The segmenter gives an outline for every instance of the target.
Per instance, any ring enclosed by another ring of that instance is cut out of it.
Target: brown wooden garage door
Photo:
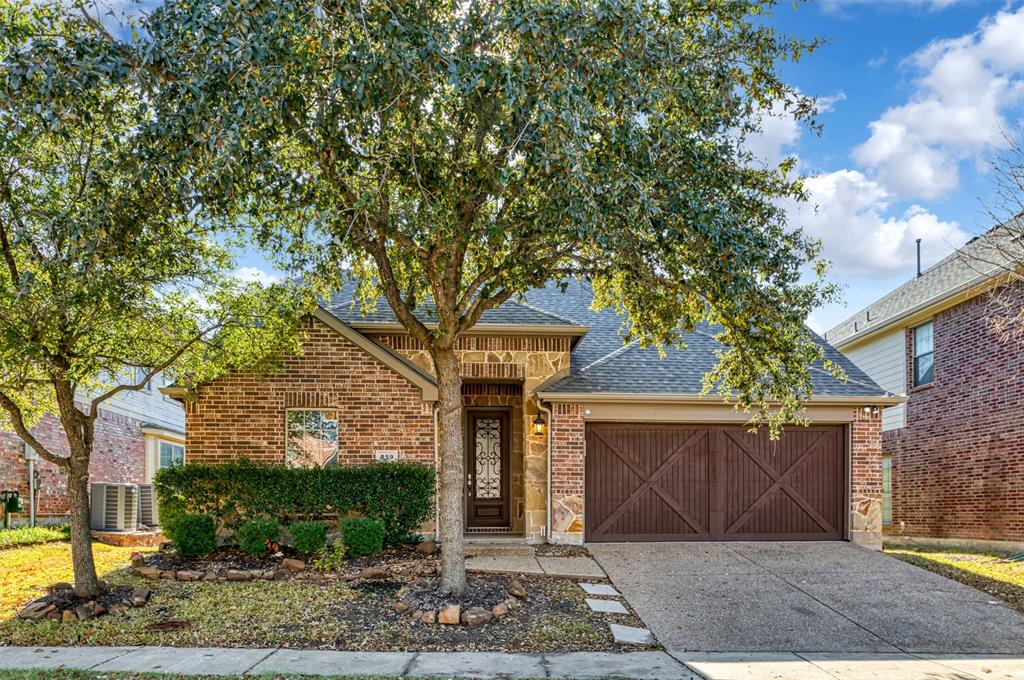
[[[845,473],[845,428],[841,426],[787,427],[780,440],[771,441],[765,429],[753,434],[742,426],[593,423],[586,426],[585,505],[586,540],[595,541],[837,540],[844,537]]]

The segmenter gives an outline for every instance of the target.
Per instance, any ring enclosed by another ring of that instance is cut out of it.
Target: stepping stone
[[[578,585],[588,594],[602,596],[618,596],[621,594],[612,586],[607,584],[585,583],[579,583]]]
[[[639,628],[614,624],[610,624],[610,628],[616,643],[621,644],[646,645],[651,645],[656,642],[651,632],[645,628]]]
[[[616,614],[628,614],[628,611],[621,602],[614,600],[603,600],[590,598],[586,598],[586,603],[593,611]]]

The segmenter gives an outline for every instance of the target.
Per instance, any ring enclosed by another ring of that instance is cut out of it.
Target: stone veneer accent
[[[552,461],[551,504],[551,540],[557,542],[582,544],[584,539],[584,474],[585,430],[582,404],[558,403],[552,405],[553,420],[551,433]]]
[[[849,535],[851,540],[863,546],[878,550],[882,549],[882,460],[881,415],[868,413],[861,407],[854,410],[854,419],[850,426],[850,514]]]
[[[522,497],[522,517],[521,530],[526,538],[540,538],[547,532],[547,437],[532,434],[532,422],[539,411],[537,402],[529,397],[535,388],[557,375],[569,373],[571,338],[567,336],[488,336],[469,335],[460,337],[456,348],[461,368],[461,374],[467,385],[490,380],[514,381],[521,385],[521,407],[517,412],[519,424],[513,427],[512,455],[513,483],[513,518],[518,514],[517,500]],[[382,334],[369,336],[379,343],[399,352],[426,371],[433,373],[433,365],[428,352],[422,348],[416,339],[403,334]],[[515,440],[517,432],[521,433],[521,445],[517,446]],[[513,530],[520,530],[518,521],[514,521]],[[516,472],[517,468],[522,470],[520,477]]]

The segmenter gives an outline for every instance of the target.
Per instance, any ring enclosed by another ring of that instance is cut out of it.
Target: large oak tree
[[[624,311],[624,335],[649,343],[673,344],[702,321],[714,324],[726,350],[705,384],[776,424],[791,420],[812,390],[807,366],[822,357],[803,320],[833,290],[822,281],[817,244],[786,224],[779,200],[803,197],[791,163],[765,168],[743,150],[743,140],[780,101],[794,118],[809,121],[815,105],[779,77],[780,63],[805,55],[815,45],[780,35],[770,27],[770,0],[169,0],[147,23],[148,38],[139,54],[166,78],[154,101],[169,146],[204,140],[212,165],[205,179],[245,202],[250,226],[265,245],[329,290],[345,272],[357,279],[362,300],[383,295],[401,324],[430,352],[439,384],[442,589],[456,594],[464,590],[463,509],[464,460],[457,341],[487,310],[560,276],[588,276],[596,291],[595,304]],[[436,316],[425,320],[422,305],[430,301]]]
[[[265,367],[283,351],[294,350],[298,302],[288,289],[245,285],[231,277],[232,259],[207,216],[191,178],[202,168],[187,159],[186,145],[172,158],[150,133],[152,117],[146,102],[144,77],[135,54],[109,42],[96,25],[61,5],[0,0],[0,421],[67,476],[75,589],[80,596],[94,596],[100,589],[92,556],[89,520],[89,467],[100,411],[115,394],[142,389],[158,372],[203,380],[231,367]],[[60,420],[68,447],[50,447],[34,435],[33,426],[48,412]]]

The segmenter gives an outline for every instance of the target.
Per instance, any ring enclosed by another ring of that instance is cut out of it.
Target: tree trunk
[[[442,551],[441,555],[442,573],[440,587],[441,592],[461,596],[466,589],[464,539],[466,474],[465,470],[461,383],[457,356],[452,348],[432,350],[438,386],[439,399],[440,460],[439,509],[438,518]]]
[[[91,542],[89,502],[88,490],[89,484],[89,457],[72,453],[67,478],[70,518],[71,542],[71,551],[76,595],[87,597],[94,597],[100,592],[99,581],[96,574]]]

